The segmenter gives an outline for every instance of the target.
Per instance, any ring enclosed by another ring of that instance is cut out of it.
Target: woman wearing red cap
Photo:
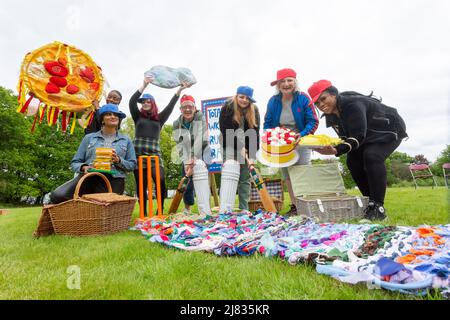
[[[251,180],[249,169],[244,156],[248,153],[249,164],[253,164],[259,145],[260,114],[253,98],[253,88],[246,86],[241,86],[237,88],[236,95],[223,106],[219,118],[219,124],[221,133],[219,137],[224,163],[222,169],[220,193],[220,213],[233,211],[236,192],[238,189],[239,205],[239,210],[248,211],[249,207]]]
[[[160,146],[160,133],[163,126],[168,119],[173,110],[182,90],[190,86],[185,84],[181,85],[164,110],[158,113],[158,108],[152,95],[146,94],[141,95],[145,89],[153,80],[151,77],[145,77],[142,85],[133,95],[130,99],[129,104],[130,111],[135,125],[135,136],[134,145],[137,158],[142,155],[155,155],[159,156],[160,169],[160,181],[162,196],[162,205],[164,209],[164,200],[167,196],[164,171]],[[144,213],[147,217],[147,195],[144,191]],[[137,168],[134,172],[137,189],[139,185],[139,173]],[[144,174],[143,189],[147,191],[147,175]],[[152,176],[156,178],[156,172],[154,167],[152,167]],[[146,161],[143,161],[143,167],[146,168]],[[141,103],[142,107],[139,109],[137,103]]]
[[[386,218],[384,203],[387,184],[387,176],[385,164],[386,159],[400,144],[403,138],[407,137],[405,123],[395,109],[382,104],[380,100],[370,96],[365,96],[352,91],[339,93],[329,80],[321,80],[314,83],[308,90],[313,102],[325,115],[327,128],[332,126],[344,143],[340,144],[335,147],[329,146],[317,150],[320,154],[340,156],[347,153],[347,165],[353,178],[362,194],[369,197],[369,204],[365,211],[365,218],[372,220],[382,220]]]
[[[194,180],[198,181],[194,171],[194,164],[202,169],[206,172],[206,185],[202,185],[201,189],[197,190],[197,197],[206,192],[208,193],[207,201],[203,201],[208,205],[206,209],[199,202],[199,212],[210,214],[209,203],[209,195],[208,174],[206,164],[210,162],[205,159],[206,163],[202,160],[209,154],[209,142],[206,127],[206,122],[203,114],[196,109],[195,100],[191,95],[183,95],[180,100],[180,108],[181,114],[173,124],[173,134],[175,142],[177,143],[176,148],[182,162],[182,177],[187,174],[194,173],[194,178],[190,180],[183,195],[183,201],[185,205],[184,214],[191,214],[190,206],[194,205],[194,186],[197,185]]]
[[[319,120],[307,94],[301,92],[298,86],[295,71],[291,69],[282,69],[277,72],[277,80],[271,82],[271,86],[276,86],[277,93],[268,101],[266,114],[264,120],[264,129],[269,129],[279,127],[285,127],[295,132],[300,136],[305,136],[310,134],[314,134],[319,124]],[[282,168],[282,173],[288,189],[291,201],[291,207],[287,215],[295,215],[297,211],[295,206],[296,200],[288,172],[287,168]],[[299,159],[296,164],[303,165],[310,163],[311,151],[308,149],[303,149],[297,148],[296,151],[299,155]]]

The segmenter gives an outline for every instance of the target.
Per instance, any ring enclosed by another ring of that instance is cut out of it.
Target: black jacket
[[[233,147],[235,158],[239,154],[238,150],[240,151],[244,145],[248,152],[249,158],[254,159],[256,158],[256,152],[259,148],[259,141],[260,137],[259,133],[260,125],[260,114],[258,109],[255,104],[256,128],[249,128],[249,124],[244,117],[244,135],[237,134],[236,130],[239,129],[239,125],[233,121],[233,115],[234,113],[232,101],[227,101],[223,107],[222,107],[219,119],[219,124],[221,133],[219,138],[222,148],[222,155],[224,150]],[[227,129],[233,129],[234,140],[233,146],[227,146]],[[254,132],[248,131],[254,129]]]
[[[148,119],[140,116],[140,112],[137,104],[139,98],[141,94],[138,89],[133,95],[130,99],[129,104],[129,109],[132,117],[135,124],[135,136],[136,138],[140,137],[156,139],[160,140],[160,132],[163,126],[168,119],[173,110],[175,105],[178,100],[179,96],[175,94],[172,98],[169,103],[159,114],[159,121]]]
[[[338,156],[357,149],[364,144],[375,143],[385,143],[401,139],[407,137],[405,122],[398,113],[396,109],[385,105],[374,98],[361,95],[340,95],[337,96],[337,105],[339,112],[340,118],[333,114],[325,115],[327,127],[333,127],[341,139],[346,141],[336,147]]]
[[[100,121],[99,110],[96,110],[93,117],[92,122],[84,129],[85,134],[93,133],[98,131],[101,130],[102,126],[102,124]]]

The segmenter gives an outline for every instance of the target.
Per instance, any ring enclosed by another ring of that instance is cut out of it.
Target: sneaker
[[[385,208],[381,205],[376,203],[373,201],[369,201],[369,205],[365,208],[364,213],[364,218],[371,221],[378,220],[382,221],[386,219],[387,219],[386,212]]]
[[[371,201],[369,201],[368,205],[364,210],[364,220],[368,220],[371,221],[375,220],[375,202]]]
[[[378,220],[383,221],[387,219],[386,211],[384,207],[381,205],[377,205],[376,216],[376,220]]]
[[[290,206],[290,210],[284,215],[286,216],[293,216],[297,215],[297,209],[295,205],[291,204]]]
[[[184,215],[190,215],[191,214],[191,210],[186,208],[184,208],[182,212]]]

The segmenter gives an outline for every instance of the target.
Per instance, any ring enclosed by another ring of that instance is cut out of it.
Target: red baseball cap
[[[292,69],[286,68],[277,71],[277,80],[271,82],[270,85],[272,86],[276,85],[278,81],[284,79],[288,77],[296,78],[296,72]]]
[[[183,95],[180,100],[180,104],[183,105],[184,102],[189,101],[193,103],[195,107],[195,100],[192,96],[188,95]]]
[[[315,103],[324,90],[325,90],[332,86],[332,83],[328,80],[320,80],[318,81],[313,83],[308,90],[308,92],[312,100],[312,103]]]

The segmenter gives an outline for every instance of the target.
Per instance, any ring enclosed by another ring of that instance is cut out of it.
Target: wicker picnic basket
[[[339,222],[354,219],[361,219],[364,215],[364,209],[368,203],[368,197],[348,195],[337,163],[322,163],[324,164],[300,165],[296,165],[292,166],[288,169],[291,180],[292,186],[296,199],[297,214],[315,218],[321,222]]]
[[[300,215],[317,218],[321,222],[339,222],[354,219],[362,219],[364,215],[363,209],[368,205],[369,198],[362,196],[354,196],[346,194],[336,194],[326,195],[322,194],[317,196],[311,195],[303,197],[297,197],[297,213]]]
[[[264,181],[269,194],[273,201],[278,212],[282,210],[284,203],[284,195],[282,181],[281,179],[265,179]],[[252,184],[251,188],[251,192],[250,199],[248,203],[250,212],[253,212],[260,208],[264,209],[263,205],[260,198],[258,191],[254,185]]]
[[[44,207],[41,219],[48,227],[48,219],[44,218],[47,213],[51,220],[51,224],[55,233],[59,235],[89,236],[92,235],[102,235],[114,233],[128,229],[131,221],[131,216],[135,206],[136,198],[120,195],[113,193],[111,187],[109,180],[102,174],[97,172],[92,172],[85,175],[79,180],[74,193],[74,198],[59,204],[46,206]],[[82,184],[87,178],[96,174],[101,177],[107,185],[108,193],[86,194],[79,198],[79,191]],[[46,230],[41,235],[50,234],[52,231]],[[37,234],[39,236],[39,228]]]

